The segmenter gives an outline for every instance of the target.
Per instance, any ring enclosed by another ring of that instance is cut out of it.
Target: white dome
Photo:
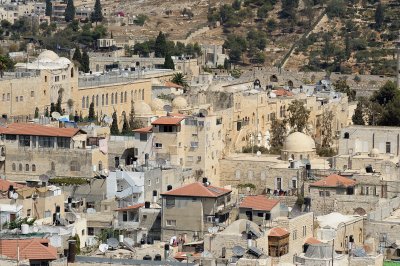
[[[287,136],[285,141],[283,150],[293,152],[303,152],[314,151],[316,147],[315,148],[315,143],[313,139],[309,136],[303,133],[299,132],[294,132]]]
[[[370,157],[378,157],[380,153],[378,149],[376,148],[372,148],[374,149],[371,149],[370,153]]]
[[[135,102],[133,108],[134,106],[134,111],[136,115],[151,115],[152,113],[152,111],[149,105],[146,103],[142,101],[137,101],[139,102]]]
[[[183,109],[187,107],[188,105],[188,104],[186,100],[186,99],[181,96],[177,96],[179,97],[174,98],[172,102],[173,107],[177,108],[178,109]]]
[[[155,111],[162,111],[165,105],[165,103],[162,99],[156,98],[151,102],[151,104],[150,105],[152,110]]]
[[[59,58],[55,61],[56,63],[68,65],[72,63],[71,62],[68,58],[62,57]]]
[[[38,60],[43,61],[41,60],[50,61],[54,61],[60,58],[59,57],[55,52],[54,52],[50,50],[46,50],[44,51],[38,56]]]

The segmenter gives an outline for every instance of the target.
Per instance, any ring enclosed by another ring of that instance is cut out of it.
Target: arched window
[[[70,171],[76,172],[74,171],[80,171],[80,166],[78,161],[71,161],[70,166]]]
[[[124,101],[125,102],[127,102],[127,92],[125,90]]]
[[[12,171],[16,171],[16,164],[14,162],[12,165]]]
[[[25,171],[29,171],[30,166],[28,165],[30,164],[26,164],[25,167]]]
[[[133,96],[134,98],[133,90],[131,90],[131,100],[132,102],[134,100]]]
[[[102,106],[104,106],[105,102],[105,98],[103,93],[102,95]]]
[[[98,166],[98,170],[101,171],[102,171],[103,167],[102,165],[102,161],[99,161]]]
[[[108,105],[108,92],[106,95],[106,105]]]
[[[115,93],[115,104],[119,103],[118,102],[118,93]]]
[[[135,90],[134,95],[134,100],[137,100],[137,90]]]
[[[55,171],[55,163],[53,162],[51,162],[51,171]]]
[[[95,104],[95,97],[96,96],[92,95],[92,103]]]
[[[82,108],[85,108],[85,97],[83,97],[82,100]]]
[[[89,96],[86,96],[86,108],[89,108]]]
[[[34,164],[32,164],[32,171],[35,172],[36,170],[36,165]]]
[[[241,173],[239,169],[238,170],[237,169],[235,173],[236,179],[240,179]]]
[[[99,95],[96,95],[96,107],[98,107],[99,103]]]
[[[144,89],[142,89],[142,100],[144,100]]]
[[[111,104],[114,104],[114,93],[112,93],[111,96]]]
[[[272,75],[270,78],[270,82],[278,82],[278,79],[276,75]]]
[[[23,171],[23,167],[21,163],[19,165],[19,171]]]
[[[71,78],[75,77],[74,76],[74,68],[71,68]]]
[[[124,101],[124,97],[123,92],[121,92],[120,97],[120,103],[123,103]]]

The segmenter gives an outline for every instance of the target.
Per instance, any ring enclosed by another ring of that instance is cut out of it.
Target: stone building
[[[3,140],[5,151],[5,160],[0,163],[4,175],[13,180],[17,180],[38,179],[39,176],[44,174],[50,177],[79,177],[90,178],[95,176],[97,167],[107,169],[108,165],[107,155],[102,149],[97,146],[87,146],[87,134],[78,128],[59,128],[34,124],[14,123],[0,129],[0,134]]]
[[[216,223],[223,223],[227,221],[229,217],[229,209],[232,203],[231,194],[232,190],[211,186],[206,181],[202,183],[197,182],[178,188],[170,190],[161,194],[162,198],[162,240],[168,240],[174,236],[182,236],[189,241],[201,239],[208,228]]]
[[[271,221],[280,216],[280,205],[279,200],[269,199],[261,194],[257,196],[248,196],[243,199],[239,206],[239,219],[247,219],[250,221],[252,221],[258,225],[261,226],[271,222]]]

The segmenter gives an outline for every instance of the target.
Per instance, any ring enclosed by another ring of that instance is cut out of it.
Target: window
[[[166,198],[166,206],[169,207],[174,207],[175,205],[175,198],[171,197],[167,197],[169,198]]]
[[[125,90],[124,97],[124,101],[126,104],[127,100],[127,92]]]
[[[102,95],[102,105],[103,107],[105,102],[104,99],[105,101],[104,94],[102,94]]]
[[[120,97],[120,103],[121,103],[125,102],[123,101],[124,99],[123,95],[124,97],[123,92],[121,92]]]
[[[27,209],[27,216],[31,216],[31,209]]]
[[[148,180],[148,186],[151,186],[151,180]]]
[[[71,68],[71,72],[70,75],[71,73],[71,78],[75,77],[74,76],[74,68]]]
[[[3,93],[2,97],[2,101],[5,101],[6,97],[5,99],[5,93]]]
[[[82,97],[82,108],[85,108],[85,97]]]
[[[104,104],[108,105],[108,92],[106,95],[106,103]]]
[[[52,216],[52,212],[50,211],[45,211],[44,216],[44,218],[47,218]]]
[[[63,149],[69,149],[70,147],[70,138],[62,137],[57,137],[57,147]]]
[[[12,171],[16,171],[16,164],[14,162],[12,165]]]
[[[293,240],[296,240],[297,238],[297,230],[293,230],[292,234],[293,238]]]
[[[162,149],[160,148],[162,148],[162,143],[155,143],[155,147],[158,148]]]
[[[215,220],[215,216],[208,216],[207,215],[206,220],[208,223],[213,223]]]
[[[7,93],[7,101],[10,101],[10,93]]]
[[[344,134],[344,139],[349,139],[349,134],[350,133],[346,132]]]
[[[303,226],[303,237],[306,236],[307,232],[307,226]]]
[[[114,93],[112,93],[111,96],[111,104],[114,104]]]
[[[19,171],[22,171],[23,169],[23,167],[21,163],[19,165]]]
[[[80,171],[80,167],[79,162],[75,161],[71,161],[70,166],[70,171]]]
[[[191,147],[193,148],[197,148],[199,143],[197,142],[191,142]]]
[[[32,164],[32,171],[35,172],[36,170],[36,165],[34,164]]]
[[[326,196],[327,197],[331,196],[330,195],[330,192],[328,191],[319,191],[319,195],[322,197]]]
[[[98,107],[99,103],[99,95],[96,95],[96,107]]]
[[[386,142],[386,153],[391,153],[391,143],[390,142]]]
[[[140,141],[147,141],[147,134],[145,133],[140,133],[140,137],[139,135],[140,139]]]
[[[86,108],[89,108],[89,96],[86,96]]]
[[[103,167],[102,166],[102,161],[99,161],[98,166],[98,170],[101,171],[102,171]]]
[[[235,173],[236,179],[240,179],[241,174],[240,170],[236,170]]]
[[[55,163],[53,162],[51,162],[51,171],[55,171]]]
[[[20,135],[19,138],[19,146],[22,147],[30,147],[30,136],[28,136]]]
[[[16,97],[16,102],[20,101],[19,100],[19,97],[17,95]]]
[[[43,137],[39,136],[39,147],[42,148],[53,148],[54,146],[54,138],[52,137]]]
[[[47,82],[47,76],[45,76],[45,82]]]
[[[6,135],[5,139],[11,141],[15,141],[17,138],[17,136],[15,135]]]
[[[144,89],[142,89],[142,100],[144,100]]]
[[[264,213],[260,212],[258,212],[257,215],[259,217],[264,217]]]
[[[55,76],[55,82],[59,82],[59,76]]]
[[[277,177],[276,180],[276,188],[277,190],[281,190],[282,188],[282,178],[281,177]]]
[[[253,179],[253,172],[254,171],[250,170],[248,172],[248,179],[251,179],[249,180]]]
[[[175,226],[176,226],[176,220],[166,220],[166,226],[172,226],[170,227]]]
[[[30,167],[29,164],[26,164],[25,167],[25,171],[29,171]]]
[[[88,235],[92,236],[96,235],[94,233],[94,228],[92,227],[88,227]]]
[[[34,97],[34,91],[31,91],[31,97]]]
[[[128,221],[128,215],[127,211],[123,211],[123,220],[124,222]]]

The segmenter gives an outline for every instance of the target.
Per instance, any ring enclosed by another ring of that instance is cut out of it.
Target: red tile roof
[[[308,245],[317,244],[323,243],[321,241],[313,237],[310,237],[306,239],[305,244],[310,244]]]
[[[8,191],[8,190],[11,184],[14,188],[14,189],[26,187],[23,185],[19,184],[6,180],[0,179],[0,191]]]
[[[293,96],[293,93],[287,90],[281,88],[279,89],[273,90],[273,91],[276,95],[276,96],[280,97],[278,96]]]
[[[167,116],[165,117],[161,117],[156,120],[152,122],[152,125],[176,125],[180,124],[180,122],[186,118],[182,117],[177,117]]]
[[[57,259],[57,249],[49,244],[49,240],[47,239],[33,238],[35,239],[6,239],[0,240],[0,254],[12,259],[17,259],[17,250],[19,246],[19,259],[40,260],[53,260]]]
[[[322,179],[311,184],[310,185],[310,186],[321,187],[345,187],[354,186],[356,183],[356,181],[349,178],[344,177],[336,174],[332,174]]]
[[[274,228],[272,228],[269,233],[268,236],[280,237],[288,235],[289,233],[286,229],[278,227]]]
[[[145,127],[137,129],[132,130],[133,132],[140,133],[150,133],[152,132],[152,128],[154,127],[150,126],[147,126],[149,127]]]
[[[167,87],[178,88],[183,88],[183,86],[177,84],[170,81],[166,81],[168,82],[165,82],[165,86]]]
[[[4,127],[0,127],[0,134],[13,135],[25,135],[44,136],[67,137],[73,137],[79,132],[86,133],[78,128],[60,128],[40,125],[36,124],[20,123],[14,123]]]
[[[266,197],[262,195],[259,195],[255,196],[248,196],[244,199],[240,205],[240,208],[250,208],[254,210],[267,211],[271,211],[279,202],[279,200],[269,199]]]
[[[174,256],[175,259],[180,260],[186,260],[188,256],[189,258],[192,257],[201,257],[201,253],[189,252],[177,252]]]
[[[140,203],[138,204],[132,205],[130,206],[117,209],[115,210],[118,211],[125,211],[138,209],[144,206],[146,204],[142,203]]]
[[[200,182],[196,182],[165,192],[160,194],[162,195],[179,196],[202,197],[211,198],[216,198],[226,194],[231,193],[231,190],[223,188],[215,187],[210,185],[206,186]]]

